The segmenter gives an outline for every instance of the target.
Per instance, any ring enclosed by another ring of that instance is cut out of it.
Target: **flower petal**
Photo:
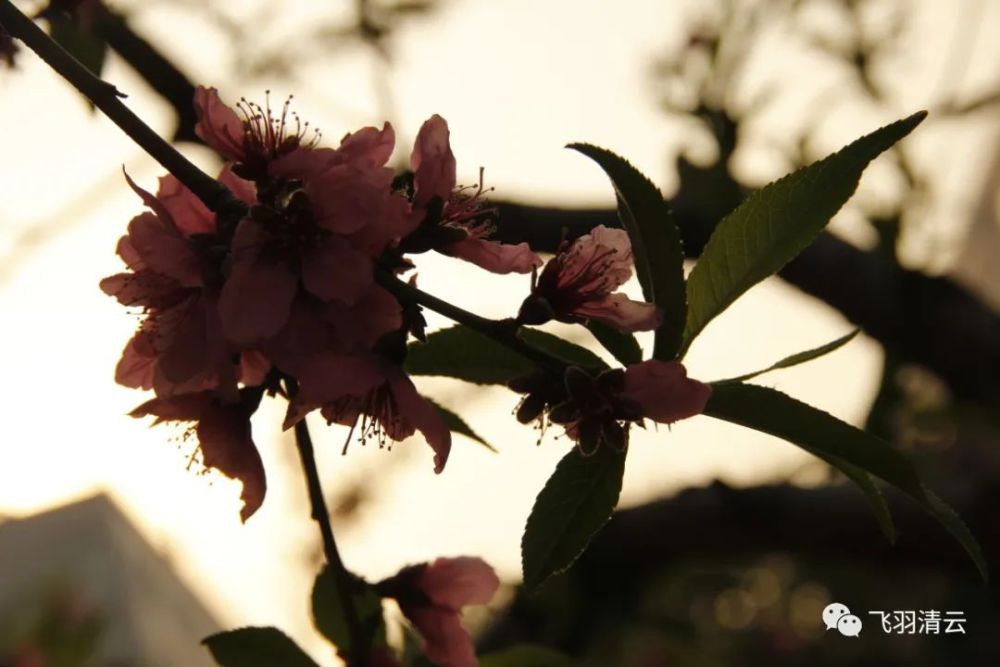
[[[357,347],[359,351],[370,350],[381,336],[402,326],[402,307],[397,299],[389,292],[380,286],[372,285],[369,290],[348,309],[331,304],[326,317],[338,333],[341,340],[346,344]]]
[[[239,161],[244,157],[243,145],[244,131],[243,124],[233,109],[223,103],[214,87],[206,88],[200,86],[195,91],[194,104],[198,120],[195,129],[197,135],[228,160]]]
[[[523,242],[517,245],[503,244],[498,242],[474,238],[470,238],[442,247],[442,253],[465,260],[489,271],[500,274],[517,273],[530,273],[533,269],[542,265],[542,260],[532,251],[527,243]]]
[[[257,250],[260,246],[258,224],[244,219],[237,228],[233,242],[234,263],[231,273],[221,291],[218,307],[226,337],[241,346],[257,343],[278,333],[288,320],[292,304],[298,285],[298,278],[284,262],[259,256]]]
[[[156,398],[141,404],[129,414],[134,417],[155,416],[154,424],[171,421],[186,422],[197,422],[196,433],[198,438],[204,466],[216,469],[228,477],[241,481],[243,485],[242,498],[245,503],[240,515],[244,522],[261,506],[266,490],[265,474],[259,454],[253,441],[248,411],[242,403],[221,404],[212,392],[204,391],[195,393],[177,395],[168,399]]]
[[[381,199],[379,207],[372,212],[371,222],[350,234],[350,240],[354,246],[373,257],[380,255],[384,250],[409,234],[419,225],[420,218],[413,214],[409,202],[401,196],[393,194]]]
[[[670,423],[699,414],[703,411],[712,389],[702,382],[688,378],[685,367],[679,362],[667,362],[656,360],[649,360],[636,364],[630,365],[626,369],[622,396],[640,405],[644,416],[661,423]]]
[[[290,408],[283,425],[284,430],[292,426],[314,408],[347,397],[360,397],[386,381],[375,359],[369,355],[345,355],[328,353],[315,356],[302,369],[297,378],[300,384],[299,393],[294,399],[295,409]]]
[[[606,292],[611,292],[626,282],[632,275],[633,254],[627,232],[621,229],[614,229],[599,225],[588,233],[576,239],[565,253],[565,266],[563,280],[567,276],[574,276],[587,270],[599,269],[599,273],[592,277],[600,280]]]
[[[223,168],[218,177],[219,182],[226,186],[232,192],[234,196],[245,203],[252,204],[256,202],[256,187],[253,182],[240,178],[233,173],[231,166],[227,164]]]
[[[487,604],[493,597],[499,587],[500,582],[493,568],[479,557],[459,557],[457,558],[438,558],[420,571],[416,585],[436,604],[456,610],[471,604]]]
[[[124,348],[122,356],[116,367],[115,374],[115,381],[126,387],[147,390],[152,389],[155,369],[157,358],[148,332],[140,330],[129,341]]]
[[[424,640],[424,653],[432,663],[441,667],[475,667],[479,664],[470,635],[462,624],[460,614],[454,611],[431,607],[423,607],[409,608],[405,605],[400,605],[404,615],[408,618]]]
[[[138,252],[132,244],[127,234],[120,237],[116,248],[116,252],[125,263],[127,267],[135,271],[139,271],[146,268]]]
[[[344,161],[353,164],[371,167],[380,167],[384,166],[393,152],[395,140],[395,133],[390,123],[385,122],[381,130],[374,127],[366,127],[353,133],[345,135],[337,152]]]
[[[293,303],[289,317],[284,327],[273,337],[264,343],[262,349],[272,363],[284,372],[297,377],[303,369],[307,368],[315,356],[328,351],[347,352],[346,348],[337,338],[333,329],[323,317],[323,305],[317,304],[312,300],[296,298]]]
[[[130,307],[138,306],[163,308],[190,293],[190,289],[180,287],[174,279],[152,271],[141,270],[134,273],[121,273],[102,279],[99,286],[105,293],[116,298],[123,305]]]
[[[434,453],[435,473],[442,473],[451,449],[451,431],[437,410],[418,394],[412,382],[401,369],[393,368],[390,372],[389,382],[399,413],[408,424],[421,432]],[[388,429],[390,425],[386,424],[387,431],[394,440],[403,440]]]
[[[447,202],[456,184],[456,161],[450,147],[449,138],[450,134],[447,122],[440,116],[435,114],[423,124],[418,133],[411,156],[410,165],[414,172],[415,196],[414,204],[422,208],[434,197],[440,198],[443,202]]]
[[[246,522],[262,504],[266,490],[265,471],[258,451],[253,441],[250,420],[243,407],[238,404],[233,406],[214,406],[202,415],[196,430],[199,441],[204,465],[218,470],[225,475],[242,482],[242,497],[244,504],[241,514],[242,521]]]
[[[157,314],[158,334],[155,346],[159,354],[159,367],[166,379],[172,383],[182,383],[203,372],[212,372],[210,357],[207,316],[203,299],[195,297]]]
[[[323,239],[318,246],[302,256],[302,282],[306,290],[324,301],[337,300],[349,305],[353,304],[373,285],[372,262],[368,256],[355,249],[353,245],[343,237],[336,235],[330,235]]]
[[[179,230],[186,235],[214,233],[216,228],[214,214],[189,190],[173,175],[169,174],[160,178],[157,198],[166,210]]]
[[[197,421],[209,408],[213,399],[209,392],[198,392],[196,393],[180,395],[169,398],[162,398],[158,397],[145,402],[138,406],[128,414],[133,417],[138,418],[149,416],[154,416],[153,425],[171,421]]]
[[[200,286],[202,282],[200,261],[184,237],[178,232],[170,228],[156,215],[146,212],[136,217],[129,223],[128,230],[130,244],[147,267],[156,272],[175,279],[182,285],[188,287]]]
[[[358,232],[367,226],[381,224],[386,204],[392,196],[391,190],[392,172],[387,169],[371,169],[359,170],[344,166],[338,166],[307,182],[304,189],[310,201],[317,226],[343,235]]]
[[[272,178],[291,180],[297,180],[307,182],[340,162],[336,149],[308,147],[300,145],[292,151],[278,156],[268,162],[268,173]]]
[[[657,329],[662,322],[663,316],[661,309],[654,304],[633,300],[621,293],[614,293],[597,300],[586,301],[573,309],[573,314],[580,316],[597,320],[623,331],[631,332]]]
[[[263,383],[272,366],[271,362],[265,354],[256,350],[247,350],[241,353],[240,358],[237,379],[242,382],[245,386],[255,386]]]

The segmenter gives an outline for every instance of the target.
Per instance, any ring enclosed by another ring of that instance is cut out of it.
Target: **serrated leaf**
[[[818,409],[801,402],[773,389],[747,384],[715,384],[704,414],[781,438],[815,454],[841,461],[859,468],[880,478],[914,499],[946,528],[970,556],[984,579],[988,579],[988,568],[978,542],[954,511],[925,487],[912,463],[883,440],[858,429]]]
[[[607,365],[598,355],[581,346],[549,333],[540,330],[522,326],[518,334],[524,341],[533,346],[561,359],[565,362],[587,368],[607,369]]]
[[[642,359],[642,350],[632,333],[618,331],[617,329],[595,320],[590,320],[586,326],[596,340],[624,366],[640,363]]]
[[[315,628],[334,645],[342,656],[350,656],[352,649],[348,623],[342,606],[337,577],[328,565],[324,567],[315,580],[311,596],[313,619]],[[386,644],[385,628],[381,600],[377,592],[367,582],[347,574],[353,583],[352,595],[362,632],[368,640],[364,643],[369,646]]]
[[[409,345],[404,370],[411,375],[447,376],[478,384],[505,384],[511,379],[525,375],[537,369],[534,363],[502,344],[463,325],[457,325],[428,334],[426,343],[416,342]],[[525,342],[571,364],[603,369],[608,367],[597,355],[587,349],[546,332],[524,327],[518,334]]]
[[[504,650],[484,655],[480,659],[480,667],[572,667],[572,662],[570,658],[551,649],[541,646],[524,644],[514,646]]]
[[[779,270],[802,251],[819,233],[855,191],[862,173],[869,163],[912,131],[927,116],[925,111],[884,127],[852,143],[837,153],[774,182],[755,192],[718,224],[687,280],[687,320],[680,349],[681,357],[703,328],[742,294],[761,281]]]
[[[319,667],[316,663],[290,638],[278,629],[271,627],[246,627],[209,636],[201,641],[208,648],[216,662],[223,667],[273,667],[278,664],[284,667]]]
[[[426,375],[447,376],[478,384],[504,384],[514,377],[518,377],[535,370],[535,366],[524,357],[488,337],[462,325],[436,331],[428,335],[426,343],[415,342],[409,345],[404,368],[409,375]]]
[[[687,298],[685,290],[683,270],[683,254],[679,231],[667,204],[658,188],[629,162],[610,151],[589,144],[575,143],[567,146],[594,160],[611,179],[617,197],[619,217],[630,239],[635,259],[636,271],[646,301],[657,304],[663,312],[664,320],[656,332],[653,354],[655,359],[668,360],[675,358],[680,347],[686,318]]]
[[[593,537],[609,520],[620,495],[624,471],[625,453],[603,445],[592,456],[583,456],[574,448],[560,462],[537,498],[527,522],[521,545],[524,587],[530,590],[538,587],[551,576],[566,570],[579,556]]]
[[[452,432],[461,434],[475,441],[495,453],[499,451],[480,436],[457,414],[446,408],[429,398],[422,397],[437,410],[445,423]]]
[[[718,381],[712,384],[740,383],[771,371],[790,367],[813,360],[834,351],[849,342],[860,332],[856,329],[850,333],[818,347],[791,355],[766,368],[743,375]]]
[[[897,537],[894,521],[885,498],[869,473],[857,466],[851,464],[838,457],[826,454],[820,451],[800,446],[838,470],[857,486],[864,496],[882,533],[890,544],[895,544]]]

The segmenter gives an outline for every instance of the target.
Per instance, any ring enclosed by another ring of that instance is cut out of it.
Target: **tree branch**
[[[204,173],[155,132],[120,101],[121,93],[112,85],[96,77],[47,35],[30,19],[21,12],[8,0],[0,0],[0,22],[10,35],[22,41],[56,72],[78,90],[160,164],[175,176],[212,210],[217,212],[231,206],[237,201],[226,187]]]
[[[159,95],[172,106],[177,116],[177,124],[172,141],[202,142],[194,131],[197,119],[193,104],[195,87],[185,74],[181,71],[154,46],[143,37],[132,30],[125,17],[101,4],[93,28],[97,36],[102,39]]]
[[[673,568],[694,564],[702,566],[751,566],[762,556],[785,552],[811,567],[826,567],[842,571],[844,567],[859,566],[887,573],[928,569],[974,580],[975,575],[962,551],[947,534],[915,504],[890,491],[888,496],[900,538],[894,547],[885,540],[861,494],[848,484],[806,489],[784,484],[735,489],[718,482],[707,487],[685,489],[673,497],[617,512],[565,576],[565,586],[554,581],[548,602],[537,602],[535,596],[519,593],[506,611],[481,638],[480,647],[484,652],[519,642],[552,642],[551,627],[541,620],[539,610],[566,598],[579,610],[564,626],[562,641],[583,640],[599,630],[596,609],[632,608],[634,596]],[[995,520],[995,509],[1000,501],[1000,485],[994,483],[957,497],[957,510],[972,528],[992,564],[1000,551],[1000,529]]]

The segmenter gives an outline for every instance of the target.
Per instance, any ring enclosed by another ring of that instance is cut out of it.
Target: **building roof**
[[[219,625],[194,594],[177,576],[171,565],[142,536],[107,496],[100,495],[29,517],[0,523],[0,636],[18,625],[30,608],[55,589],[71,592],[76,607],[97,612],[103,624],[93,664],[122,665],[208,667],[214,664],[200,639],[221,629]]]

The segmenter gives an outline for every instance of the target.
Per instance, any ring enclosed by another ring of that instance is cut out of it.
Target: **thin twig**
[[[203,172],[148,126],[119,100],[123,95],[111,84],[95,76],[53,40],[29,18],[21,12],[8,0],[0,0],[0,23],[10,35],[22,41],[55,71],[78,90],[150,155],[188,188],[211,210],[218,212],[235,205],[242,206],[227,188]]]
[[[566,365],[564,361],[529,344],[516,335],[518,327],[514,320],[492,320],[472,313],[421,290],[399,279],[384,269],[377,268],[375,274],[376,282],[400,299],[420,304],[500,343],[520,354],[540,367],[561,375],[565,371]]]
[[[367,649],[360,618],[353,595],[354,583],[345,566],[339,552],[322,489],[310,434],[305,420],[301,420],[293,427],[297,446],[306,479],[311,508],[311,516],[319,525],[326,559],[337,580],[337,588],[341,608],[344,614],[350,639],[350,665],[361,667],[367,664]],[[288,380],[287,385],[289,396],[294,396],[298,388],[293,380]]]

